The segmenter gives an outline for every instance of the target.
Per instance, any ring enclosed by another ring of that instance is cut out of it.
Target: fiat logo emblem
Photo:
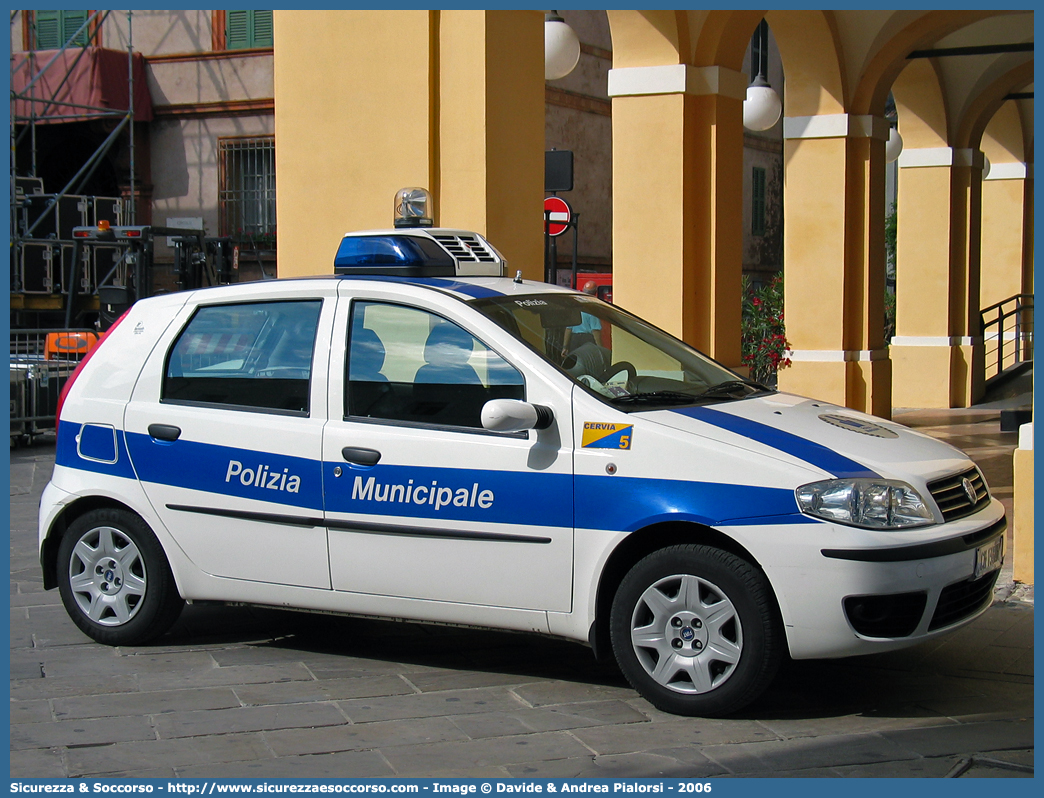
[[[971,504],[975,504],[977,501],[977,493],[970,479],[964,478],[962,482],[962,487]]]

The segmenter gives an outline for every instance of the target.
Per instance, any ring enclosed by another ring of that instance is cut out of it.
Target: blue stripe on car
[[[834,475],[838,478],[878,477],[876,473],[859,463],[820,444],[762,423],[707,407],[677,408],[671,411],[726,430],[758,442],[798,458]]]
[[[144,482],[282,504],[322,511],[322,474],[319,462],[311,459],[203,443],[180,439],[172,443],[158,441],[143,433],[127,433],[127,445],[140,479]],[[299,486],[296,491],[288,490],[282,474],[299,477]],[[260,478],[259,470],[265,474],[265,488],[253,483]],[[267,488],[272,474],[279,477],[274,488]],[[248,485],[245,479],[247,470],[253,476]],[[239,463],[238,469],[231,463]]]
[[[576,477],[576,524],[577,528],[620,530],[630,532],[652,524],[671,521],[690,521],[710,526],[739,524],[749,519],[752,524],[769,522],[757,519],[771,517],[774,524],[816,522],[798,513],[793,490],[753,486],[678,480],[661,480],[623,477],[581,476]]]
[[[326,512],[410,519],[465,521],[566,528],[575,527],[630,532],[657,522],[688,521],[709,525],[816,523],[797,512],[793,491],[787,489],[693,481],[544,473],[384,465],[363,467],[184,440],[160,442],[143,433],[127,433],[116,465],[105,467],[77,456],[74,437],[64,427],[58,457],[59,465],[135,478],[134,469],[143,482],[298,507],[322,513],[324,504],[323,488],[326,484]],[[283,476],[300,478],[298,490],[287,490]],[[343,469],[340,478],[333,475],[336,467]]]

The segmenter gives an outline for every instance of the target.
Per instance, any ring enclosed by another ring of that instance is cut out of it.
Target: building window
[[[228,50],[273,47],[273,12],[269,10],[227,10],[226,14],[225,37],[225,46]]]
[[[229,236],[253,249],[275,249],[276,211],[274,137],[219,139],[220,183],[219,197],[221,234]]]
[[[766,226],[766,170],[761,167],[754,167],[752,171],[752,179],[751,234],[757,236],[764,236]]]
[[[33,25],[34,33],[32,41],[34,49],[59,49],[67,44],[83,46],[88,44],[89,28],[84,26],[91,13],[85,10],[36,10],[33,15]],[[75,40],[69,40],[76,34]]]

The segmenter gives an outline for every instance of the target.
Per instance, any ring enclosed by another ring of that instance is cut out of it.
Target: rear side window
[[[168,355],[161,400],[171,403],[213,405],[281,413],[307,415],[311,372],[316,333],[321,306],[321,300],[252,303],[200,307],[175,342]]]

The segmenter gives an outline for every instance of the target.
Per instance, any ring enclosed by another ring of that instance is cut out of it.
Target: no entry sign
[[[558,236],[565,232],[568,228],[568,224],[571,218],[571,207],[565,200],[555,196],[545,198],[544,204],[545,218],[549,221],[547,222],[548,234],[551,236]]]

